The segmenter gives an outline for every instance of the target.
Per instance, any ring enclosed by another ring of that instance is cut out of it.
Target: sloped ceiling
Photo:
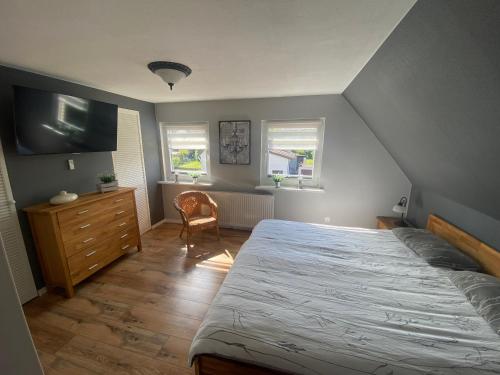
[[[398,163],[414,185],[434,192],[500,220],[500,2],[495,0],[470,1],[466,0],[419,0],[344,93],[346,97]]]

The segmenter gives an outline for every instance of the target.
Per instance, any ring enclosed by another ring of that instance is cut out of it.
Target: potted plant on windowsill
[[[198,180],[200,176],[200,174],[196,172],[194,172],[190,174],[191,177],[194,184],[197,184],[198,182]]]
[[[98,177],[100,181],[101,182],[97,184],[97,187],[98,191],[102,193],[107,192],[114,191],[118,190],[118,181],[116,180],[116,176],[114,172],[110,173],[106,172],[101,174]]]
[[[274,175],[273,174],[272,179],[275,184],[275,187],[278,188],[280,188],[281,184],[281,181],[283,181],[283,176],[279,175]]]

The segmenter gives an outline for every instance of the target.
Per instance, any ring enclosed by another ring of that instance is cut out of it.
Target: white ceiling
[[[57,0],[0,0],[0,64],[14,66],[80,83],[115,93],[153,102],[305,95],[333,93],[341,93],[358,73],[411,7],[417,0],[164,0],[91,0],[79,1]],[[192,75],[178,84],[171,93],[166,84],[148,70],[146,64],[155,60],[167,60],[184,63],[193,69]]]

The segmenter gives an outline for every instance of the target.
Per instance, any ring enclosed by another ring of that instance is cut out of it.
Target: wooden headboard
[[[497,277],[500,277],[500,252],[460,229],[441,218],[432,214],[428,216],[427,229],[436,235],[444,239],[477,261],[484,268],[486,272]]]

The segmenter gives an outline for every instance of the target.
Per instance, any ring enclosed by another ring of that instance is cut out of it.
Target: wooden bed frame
[[[469,256],[478,262],[488,274],[500,277],[500,252],[476,238],[441,218],[432,214],[428,216],[427,229],[436,235],[444,239]]]
[[[500,277],[500,252],[443,219],[433,214],[428,216],[427,229],[436,235],[444,239],[477,261],[484,269],[489,274]],[[258,366],[248,364],[239,361],[227,359],[213,355],[198,355],[195,360],[196,375],[231,375],[235,374],[258,375],[285,375],[286,373]]]

